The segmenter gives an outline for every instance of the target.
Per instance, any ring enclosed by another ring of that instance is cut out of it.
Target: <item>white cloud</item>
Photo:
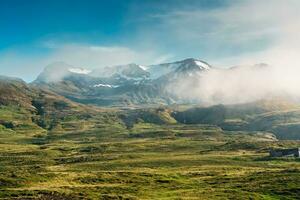
[[[247,60],[253,63],[264,61],[267,62],[273,62],[270,55],[274,50],[278,51],[280,49],[284,52],[298,50],[300,25],[298,21],[300,17],[300,1],[294,0],[246,0],[242,1],[229,1],[229,5],[217,7],[212,9],[204,9],[195,5],[183,8],[173,8],[160,14],[155,14],[148,16],[148,20],[153,22],[152,26],[141,24],[140,29],[139,36],[145,43],[156,44],[162,44],[168,47],[163,47],[179,57],[189,55],[187,54],[196,55],[203,59],[209,58],[208,62],[215,64],[228,65],[243,63]],[[296,49],[290,46],[296,46]]]
[[[173,36],[187,41],[191,37],[201,50],[203,40],[215,47],[212,52],[218,55],[218,51],[222,52],[228,49],[232,52],[225,57],[216,57],[208,62],[220,67],[235,65],[251,65],[262,62],[270,64],[272,67],[264,70],[256,71],[247,69],[231,71],[226,73],[213,71],[208,73],[202,80],[196,83],[184,80],[181,81],[175,86],[177,94],[188,98],[197,99],[210,104],[223,103],[227,104],[248,102],[264,98],[280,97],[300,99],[300,81],[299,77],[300,73],[300,25],[299,21],[300,15],[300,1],[292,0],[253,0],[249,1],[240,1],[225,8],[204,11],[196,10],[190,12],[184,11],[179,11],[171,13],[166,16],[161,16],[171,32],[177,33]],[[251,45],[258,48],[251,49]],[[205,22],[213,22],[210,25]],[[206,26],[201,25],[203,21]],[[244,48],[248,51],[243,52]],[[176,23],[177,18],[179,23]]]
[[[55,50],[49,58],[49,62],[52,61],[62,60],[63,61],[73,65],[86,67],[91,69],[96,68],[101,68],[101,67],[117,65],[132,63],[136,63],[140,64],[147,65],[159,62],[163,62],[172,57],[170,54],[161,55],[154,51],[149,50],[141,51],[131,49],[127,47],[115,46],[99,46],[93,45],[71,44],[65,44]]]
[[[77,67],[81,67],[89,69],[101,68],[102,67],[132,63],[134,62],[140,64],[146,65],[164,61],[172,56],[168,54],[162,55],[152,51],[138,51],[126,47],[116,46],[101,46],[85,44],[78,44],[74,43],[70,44],[61,44],[51,43],[50,47],[46,46],[51,51],[41,57],[35,54],[30,54],[24,55],[23,53],[13,49],[3,52],[0,59],[0,66],[5,67],[3,74],[25,78],[25,80],[30,81],[35,79],[39,72],[41,72],[45,66],[54,62],[61,61]]]
[[[186,79],[179,80],[175,84],[169,86],[171,91],[183,98],[199,101],[206,104],[231,104],[252,102],[258,100],[265,99],[280,98],[296,100],[300,100],[300,92],[299,90],[300,80],[298,76],[300,69],[294,68],[267,67],[257,66],[244,66],[229,70],[212,70],[205,73],[198,81]]]

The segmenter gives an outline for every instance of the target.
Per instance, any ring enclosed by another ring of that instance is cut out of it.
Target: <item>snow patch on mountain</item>
[[[104,84],[96,84],[92,87],[103,87],[112,88],[116,88],[120,86],[116,85]]]
[[[81,74],[86,74],[84,75],[91,73],[92,71],[87,69],[79,68],[69,68],[68,71],[72,73]]]
[[[193,61],[195,62],[195,64],[199,66],[200,68],[201,66],[201,69],[209,70],[211,67],[206,63],[202,61],[197,60]]]
[[[148,67],[147,66],[139,65],[138,66],[145,71],[147,71]]]

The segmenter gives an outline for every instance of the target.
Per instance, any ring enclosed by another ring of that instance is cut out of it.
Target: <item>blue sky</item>
[[[0,33],[0,49],[6,48],[12,45],[21,45],[35,42],[37,40],[49,37],[58,37],[61,39],[74,40],[80,40],[77,42],[94,42],[105,43],[114,41],[118,39],[124,40],[124,34],[127,36],[135,33],[137,27],[141,24],[150,26],[157,21],[145,20],[148,16],[166,13],[175,7],[186,4],[185,1],[168,0],[166,1],[152,1],[146,0],[142,1],[136,0],[90,0],[86,1],[82,0],[47,0],[43,1],[37,0],[28,0],[24,1],[16,0],[2,0],[0,3],[0,22],[3,29]],[[202,9],[217,7],[223,5],[222,1],[212,0],[208,1],[206,0],[195,3],[198,1],[188,1]]]
[[[299,3],[293,0],[266,0],[262,1],[256,0],[171,0],[160,1],[152,0],[63,0],[28,0],[24,1],[16,0],[0,0],[0,74],[20,77],[27,81],[32,81],[46,65],[56,61],[64,61],[72,65],[89,68],[94,68],[134,62],[144,65],[173,61],[189,57],[195,57],[205,60],[210,63],[224,67],[245,61],[257,62],[264,61],[261,52],[268,52],[278,46],[284,46],[281,38],[298,31],[287,29],[285,20],[298,17]]]

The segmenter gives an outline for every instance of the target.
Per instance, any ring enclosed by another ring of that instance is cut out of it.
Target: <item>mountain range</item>
[[[188,99],[182,99],[170,90],[169,86],[182,80],[197,80],[206,72],[214,68],[204,61],[192,58],[187,59],[171,63],[165,63],[156,65],[144,66],[132,63],[132,64],[123,65],[101,68],[93,70],[89,70],[69,65],[63,62],[57,62],[47,66],[32,84],[36,86],[50,90],[74,101],[82,103],[92,104],[100,106],[121,106],[147,104],[162,104],[183,103],[188,101]]]
[[[28,128],[33,131],[78,129],[86,127],[86,121],[90,121],[88,126],[96,126],[99,122],[108,123],[123,124],[129,128],[140,122],[159,124],[171,124],[175,123],[190,124],[212,124],[228,131],[260,131],[274,133],[279,139],[299,139],[300,119],[300,108],[299,104],[280,97],[273,99],[263,99],[241,104],[207,106],[197,102],[193,102],[176,95],[176,90],[170,90],[170,85],[178,87],[182,80],[188,80],[192,91],[193,82],[205,78],[208,72],[217,71],[228,72],[246,69],[239,67],[235,67],[228,69],[217,69],[202,61],[194,59],[187,59],[178,62],[147,66],[132,64],[110,67],[94,70],[89,70],[72,66],[62,62],[54,63],[46,67],[34,82],[29,84],[17,78],[0,77],[0,109],[1,115],[0,126],[6,130],[21,131]],[[251,71],[262,70],[269,66],[263,64],[250,66]]]
[[[48,65],[32,84],[32,85],[52,91],[76,102],[100,106],[129,106],[152,105],[163,105],[191,103],[202,104],[207,104],[204,97],[208,94],[214,98],[219,98],[218,94],[220,85],[214,85],[216,94],[209,94],[210,82],[216,82],[223,75],[230,78],[235,76],[239,76],[240,72],[244,74],[263,71],[271,66],[264,64],[259,64],[251,66],[238,66],[226,69],[217,68],[212,66],[206,62],[198,59],[189,58],[179,61],[146,66],[133,63],[130,64],[99,68],[92,70],[72,66],[63,62],[58,62]],[[213,74],[220,74],[214,80],[204,80]],[[204,91],[199,90],[203,85]],[[223,84],[222,82],[217,84]]]

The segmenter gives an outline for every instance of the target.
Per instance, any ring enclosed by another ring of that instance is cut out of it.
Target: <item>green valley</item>
[[[211,125],[158,125],[146,123],[137,123],[130,129],[119,123],[103,123],[99,121],[86,130],[50,131],[45,134],[25,132],[1,131],[0,176],[1,189],[0,194],[1,199],[213,199],[297,199],[299,195],[300,162],[295,158],[268,158],[268,151],[269,147],[294,147],[299,146],[300,142],[290,141],[277,141],[265,134],[254,132],[246,132],[224,131],[218,127]]]
[[[0,122],[0,199],[196,199],[297,199],[300,194],[300,160],[294,157],[282,158],[270,158],[268,154],[270,148],[288,148],[300,146],[300,140],[276,140],[278,132],[274,131],[278,125],[284,126],[283,121],[289,126],[298,122],[297,106],[279,104],[258,102],[250,105],[201,107],[181,106],[165,106],[142,108],[103,108],[83,105],[73,102],[51,92],[29,86],[18,80],[2,80],[1,89],[6,93],[1,93]],[[290,131],[284,130],[284,137],[290,138]],[[258,124],[269,124],[262,120],[272,121],[270,125],[262,127]],[[13,100],[9,99],[13,95]]]

